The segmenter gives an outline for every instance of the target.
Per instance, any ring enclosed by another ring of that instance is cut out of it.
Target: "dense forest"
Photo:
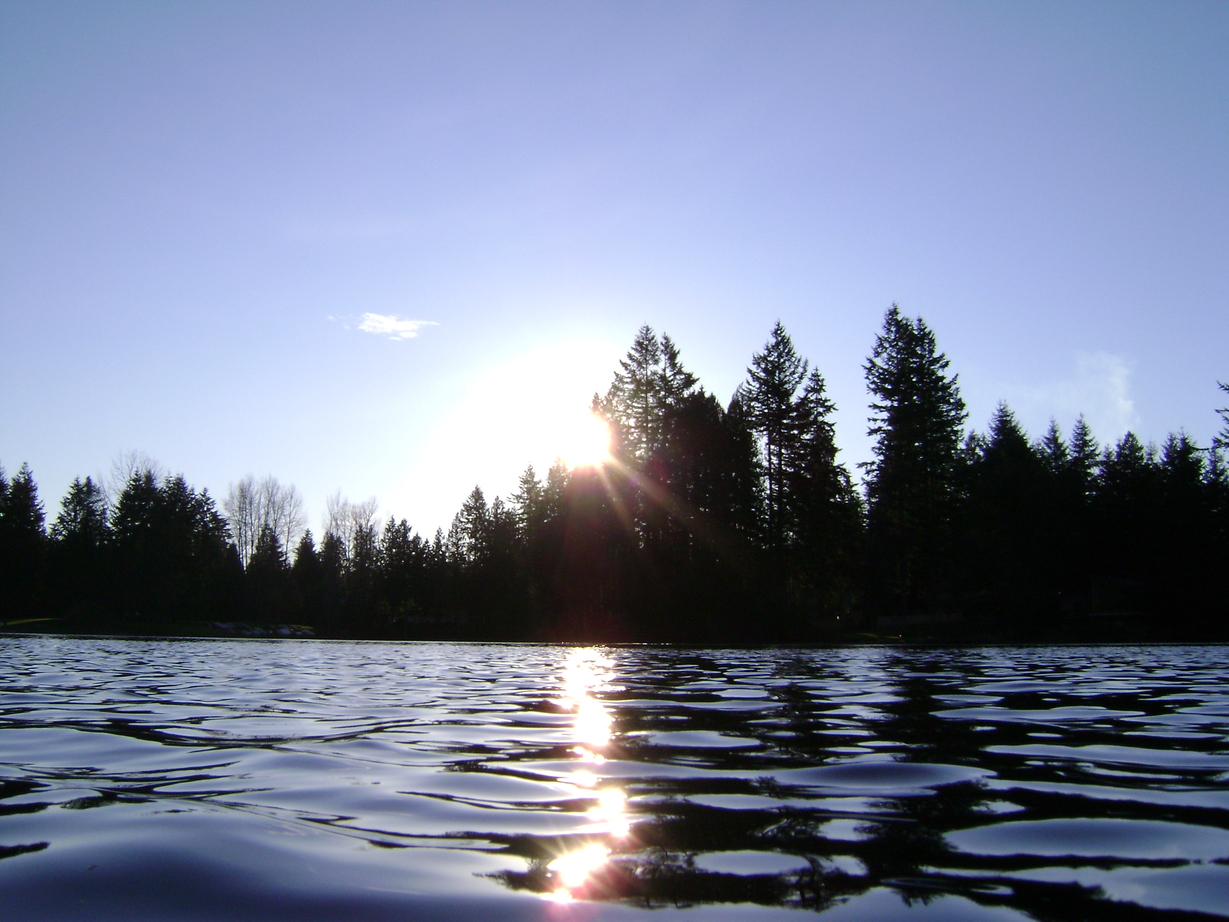
[[[958,382],[928,325],[891,307],[865,366],[875,453],[858,478],[839,461],[825,379],[796,350],[780,322],[751,361],[746,379],[726,406],[701,387],[670,338],[643,326],[593,411],[611,424],[611,461],[601,466],[524,471],[515,496],[490,500],[475,486],[448,530],[425,539],[403,519],[379,523],[375,503],[353,504],[334,496],[319,540],[304,527],[301,498],[272,478],[233,485],[223,502],[137,459],[111,485],[76,479],[49,528],[32,473],[24,464],[11,479],[0,469],[0,629],[162,634],[305,633],[328,637],[661,641],[709,643],[807,642],[890,637],[944,641],[1142,639],[1229,639],[1229,409],[1218,410],[1226,425],[1211,445],[1201,448],[1179,431],[1158,447],[1129,434],[1103,447],[1081,418],[1066,438],[1055,424],[1033,441],[1001,403],[985,432],[970,432]]]

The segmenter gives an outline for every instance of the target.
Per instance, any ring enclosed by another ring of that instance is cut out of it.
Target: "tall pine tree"
[[[29,465],[23,463],[17,474],[6,484],[0,467],[0,577],[0,603],[4,608],[6,618],[43,614],[40,609],[46,543],[44,510]]]
[[[748,372],[748,378],[740,391],[740,400],[746,407],[753,425],[762,440],[765,464],[767,526],[769,546],[779,550],[786,544],[788,531],[788,470],[799,449],[803,431],[807,427],[806,407],[798,398],[798,391],[807,377],[809,363],[798,355],[782,323],[777,320],[762,351],[754,354]]]
[[[874,396],[869,434],[875,438],[874,461],[866,465],[867,483],[870,590],[884,611],[899,613],[932,611],[941,606],[952,568],[951,525],[956,503],[962,427],[967,416],[955,375],[948,376],[949,359],[937,349],[934,334],[921,318],[906,318],[894,303],[885,316],[883,329],[864,368],[870,393]]]

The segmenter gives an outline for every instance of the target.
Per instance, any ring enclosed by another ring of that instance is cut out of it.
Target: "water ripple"
[[[0,902],[5,920],[116,919],[550,918],[582,905],[587,919],[701,908],[702,918],[752,919],[803,909],[839,919],[1084,919],[1132,907],[1142,920],[1178,910],[1229,918],[1229,658],[1224,647],[731,650],[279,641],[160,641],[0,636]]]

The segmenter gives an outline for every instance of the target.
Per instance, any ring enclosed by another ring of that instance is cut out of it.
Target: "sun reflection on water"
[[[619,788],[607,788],[600,792],[597,804],[590,808],[588,812],[589,817],[602,826],[610,834],[620,838],[626,836],[630,829],[630,822],[626,810],[626,794]]]
[[[576,743],[570,750],[582,765],[559,779],[596,798],[586,812],[593,825],[586,832],[618,840],[626,839],[631,828],[625,792],[602,777],[600,768],[606,761],[606,753],[613,736],[613,715],[594,693],[610,686],[612,661],[598,650],[578,649],[569,654],[563,668],[561,706],[573,714],[571,730]],[[546,866],[554,886],[548,896],[553,900],[567,902],[577,897],[591,880],[592,876],[608,863],[612,849],[607,843],[589,841],[583,846],[560,854]]]

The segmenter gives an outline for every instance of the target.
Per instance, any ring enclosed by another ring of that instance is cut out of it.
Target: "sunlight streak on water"
[[[575,715],[575,735],[579,744],[588,752],[600,755],[600,750],[610,743],[613,719],[604,704],[594,697],[594,692],[606,686],[611,676],[611,660],[600,651],[586,648],[572,651],[564,665],[562,706],[573,711]]]
[[[573,736],[577,743],[570,751],[582,762],[592,766],[574,769],[559,779],[582,789],[595,789],[603,779],[593,768],[599,768],[606,760],[604,751],[612,742],[614,718],[604,703],[594,695],[598,690],[611,688],[613,660],[599,650],[583,648],[570,651],[564,665],[562,706],[573,713]],[[547,866],[554,887],[548,894],[554,900],[570,901],[589,880],[592,874],[607,863],[612,848],[600,842],[588,842],[553,859]],[[626,794],[619,787],[611,785],[599,790],[596,802],[585,813],[592,822],[589,832],[620,840],[628,835],[631,825],[626,809]]]

